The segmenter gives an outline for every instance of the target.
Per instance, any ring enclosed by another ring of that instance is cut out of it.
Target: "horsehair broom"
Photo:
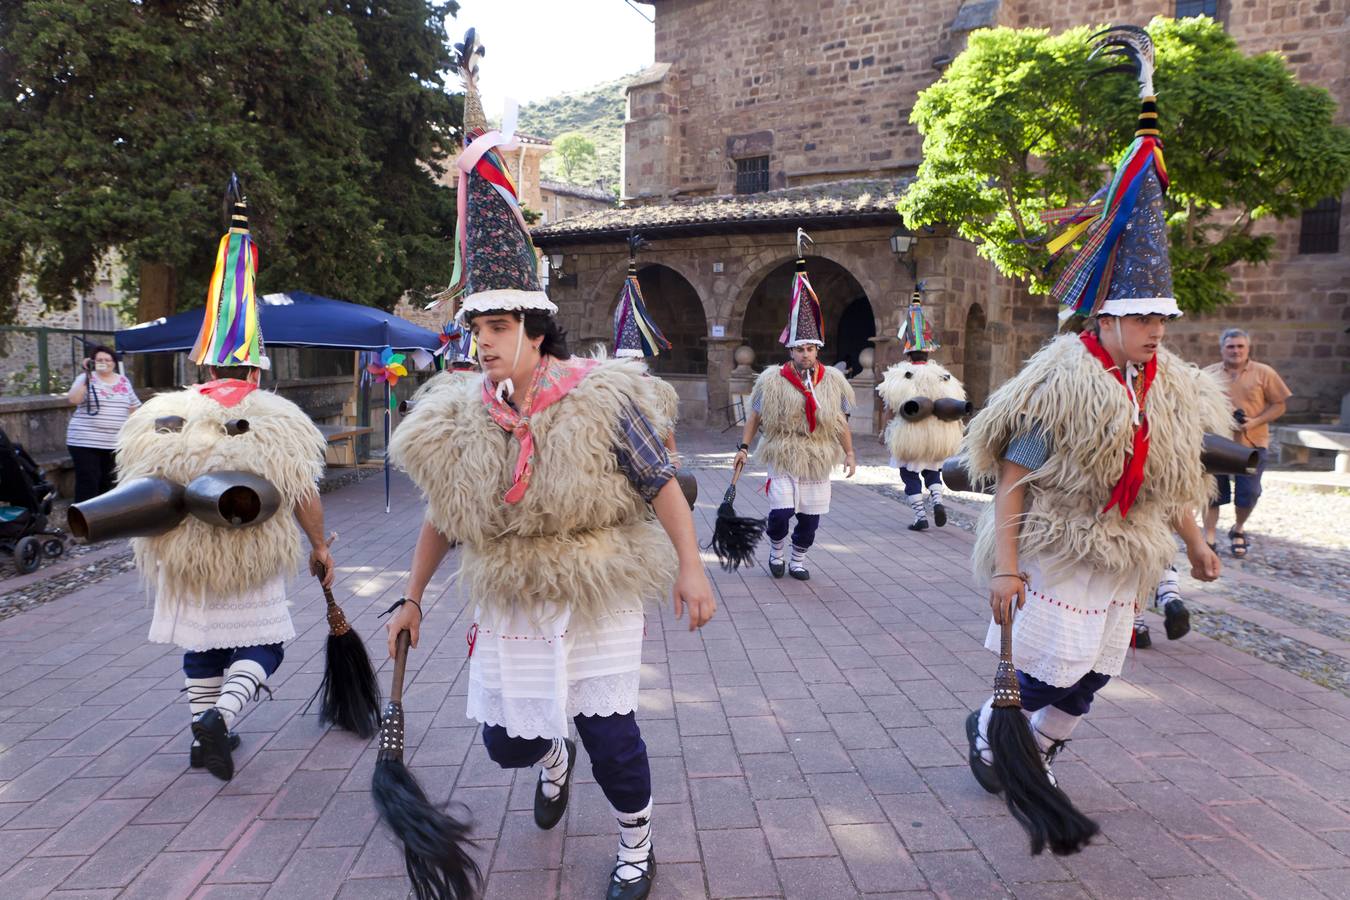
[[[372,777],[371,792],[377,812],[396,838],[403,844],[406,870],[418,900],[466,900],[474,895],[481,880],[481,871],[467,849],[472,846],[468,823],[459,821],[431,802],[403,761],[404,735],[404,716],[401,702],[406,662],[411,639],[410,632],[405,629],[398,634],[390,697],[384,712],[377,759]]]
[[[1012,625],[1010,620],[1002,624],[1000,657],[994,681],[993,706],[987,736],[993,758],[993,767],[1004,787],[1004,795],[1009,811],[1030,836],[1032,855],[1039,855],[1048,844],[1053,854],[1068,855],[1081,851],[1099,831],[1098,824],[1080,812],[1065,793],[1048,779],[1038,743],[1022,710],[1019,683],[1012,659]]]
[[[325,666],[322,681],[305,710],[318,698],[320,723],[332,724],[366,739],[375,735],[380,726],[380,691],[366,648],[358,633],[352,628],[329,588],[325,587],[323,591],[327,606],[326,614],[329,630],[325,650]],[[321,584],[327,573],[320,563],[313,571]],[[336,538],[335,532],[326,542],[330,546]]]
[[[736,495],[736,484],[744,468],[744,461],[736,462],[730,484],[718,509],[712,538],[708,546],[715,552],[723,569],[728,572],[753,564],[757,545],[764,531],[766,523],[764,519],[737,516],[733,506]]]

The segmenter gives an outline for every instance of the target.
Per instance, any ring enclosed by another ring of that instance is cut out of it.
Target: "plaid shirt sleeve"
[[[1009,443],[1003,455],[1004,459],[1031,470],[1039,469],[1047,461],[1050,451],[1049,438],[1040,422],[1032,422],[1027,430],[1015,436]]]
[[[636,406],[629,402],[621,413],[619,423],[619,434],[614,446],[615,457],[619,468],[644,500],[650,503],[665,485],[676,473],[675,467],[670,461],[663,443],[655,433],[649,421]]]

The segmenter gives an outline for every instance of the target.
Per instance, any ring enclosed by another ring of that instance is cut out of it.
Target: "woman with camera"
[[[74,501],[81,502],[110,490],[114,484],[114,451],[119,431],[130,414],[140,403],[131,382],[117,370],[117,357],[114,350],[98,345],[83,363],[84,372],[77,376],[67,396],[76,409],[67,427],[67,445],[74,465],[76,480]]]

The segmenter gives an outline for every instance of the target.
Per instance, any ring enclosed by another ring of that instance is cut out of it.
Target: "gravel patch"
[[[1274,664],[1303,678],[1350,697],[1350,670],[1342,658],[1239,617],[1206,609],[1199,605],[1188,601],[1193,629],[1232,647]]]

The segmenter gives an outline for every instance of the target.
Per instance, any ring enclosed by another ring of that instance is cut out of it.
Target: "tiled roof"
[[[896,205],[910,178],[830,182],[745,195],[707,197],[650,205],[590,211],[531,229],[536,245],[609,240],[634,228],[649,237],[774,230],[799,224],[820,227],[849,227],[868,224],[902,224]]]
[[[529,144],[545,146],[551,146],[551,141],[535,136],[523,133],[517,132],[512,136],[524,144]]]
[[[540,191],[550,191],[554,193],[594,200],[606,201],[612,204],[617,204],[613,193],[597,186],[572,184],[568,183],[548,180],[540,180]]]

